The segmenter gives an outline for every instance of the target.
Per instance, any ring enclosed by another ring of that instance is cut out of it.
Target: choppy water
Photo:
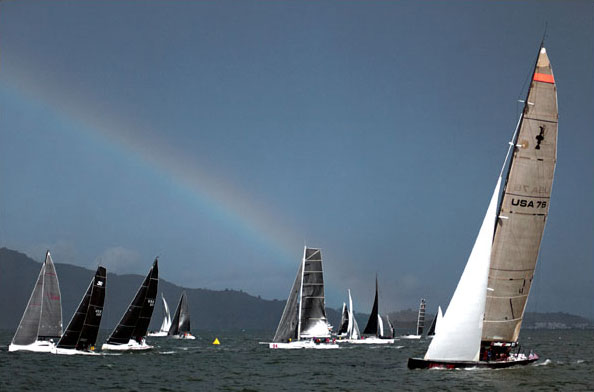
[[[424,355],[428,341],[397,341],[395,345],[379,347],[346,346],[336,350],[271,350],[257,342],[270,339],[269,334],[230,332],[217,334],[202,332],[195,341],[182,341],[163,338],[153,338],[148,342],[157,346],[153,351],[142,353],[110,354],[98,356],[58,356],[49,354],[7,353],[7,347],[14,331],[0,331],[0,390],[71,391],[119,390],[134,391],[211,391],[267,391],[290,390],[325,391],[390,391],[399,390],[422,391],[590,391],[594,390],[594,331],[522,331],[522,343],[542,356],[537,364],[524,367],[497,370],[483,369],[448,371],[440,370],[407,370],[407,357]],[[221,340],[221,346],[211,344],[216,336]]]

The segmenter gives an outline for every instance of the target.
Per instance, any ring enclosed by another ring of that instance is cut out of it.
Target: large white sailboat
[[[50,352],[62,335],[62,320],[61,297],[58,280],[54,265],[49,250],[48,250],[42,267],[24,313],[11,343],[8,348],[10,352],[17,351]]]
[[[296,349],[301,348],[330,349],[339,348],[337,344],[331,342],[331,338],[326,317],[324,294],[324,285],[321,250],[305,247],[303,258],[301,262],[273,340],[268,347],[272,349]]]
[[[158,331],[151,332],[146,336],[153,337],[164,337],[168,336],[168,333],[171,326],[171,318],[169,308],[167,303],[162,293],[161,295],[163,308],[163,320],[161,326]]]
[[[521,325],[529,292],[533,279],[541,241],[547,217],[556,159],[558,116],[556,86],[550,62],[545,47],[541,44],[537,57],[523,111],[508,150],[512,157],[508,166],[504,189],[500,200],[500,192],[507,155],[477,238],[455,292],[424,358],[409,358],[408,368],[446,368],[485,367],[496,368],[527,364],[537,360],[538,356],[533,354],[527,355],[516,350]]]

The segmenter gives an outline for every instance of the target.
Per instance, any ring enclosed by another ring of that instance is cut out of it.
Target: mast
[[[558,118],[556,87],[551,65],[545,48],[541,42],[524,105],[521,120],[513,142],[513,154],[508,167],[505,186],[499,205],[498,218],[493,239],[493,251],[491,259],[483,335],[482,339],[485,344],[498,341],[512,343],[517,341],[529,293],[534,276],[540,245],[546,222],[556,161],[557,130]]]
[[[425,299],[421,299],[421,301],[419,307],[417,325],[417,335],[422,335],[424,327],[425,315]]]
[[[302,261],[301,269],[300,286],[299,296],[298,315],[297,338],[297,340],[300,340],[301,336],[301,330],[302,310],[303,288],[303,280],[305,265],[305,263],[307,247],[305,245],[304,250]]]

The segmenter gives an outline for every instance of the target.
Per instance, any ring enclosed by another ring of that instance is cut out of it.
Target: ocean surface
[[[271,339],[270,333],[238,332],[196,332],[197,340],[185,341],[162,338],[149,338],[149,343],[155,345],[155,350],[143,353],[107,354],[95,356],[64,356],[6,351],[14,331],[0,331],[0,391],[94,391],[98,390],[137,391],[277,391],[281,390],[326,391],[594,391],[594,331],[568,330],[522,330],[522,345],[540,354],[541,360],[534,365],[500,370],[480,369],[446,371],[442,370],[408,370],[406,366],[408,356],[423,356],[429,340],[413,341],[401,340],[390,346],[344,346],[337,350],[271,350],[257,342]],[[105,339],[107,331],[101,331],[99,343]],[[211,345],[216,336],[222,345]]]

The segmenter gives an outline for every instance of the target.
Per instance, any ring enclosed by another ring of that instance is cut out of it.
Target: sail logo
[[[97,286],[102,287],[103,285],[103,281],[98,281],[97,284]]]
[[[102,309],[95,309],[95,313],[96,317],[101,317],[102,315]]]
[[[536,202],[523,199],[518,199],[512,198],[511,203],[514,206],[516,206],[534,208],[546,208],[548,202],[544,201],[536,201]]]
[[[534,186],[518,184],[516,184],[512,186],[511,192],[521,192],[533,194],[548,194],[549,192],[549,188],[545,186]]]
[[[155,300],[151,298],[147,300],[148,303],[150,307],[154,307]]]

